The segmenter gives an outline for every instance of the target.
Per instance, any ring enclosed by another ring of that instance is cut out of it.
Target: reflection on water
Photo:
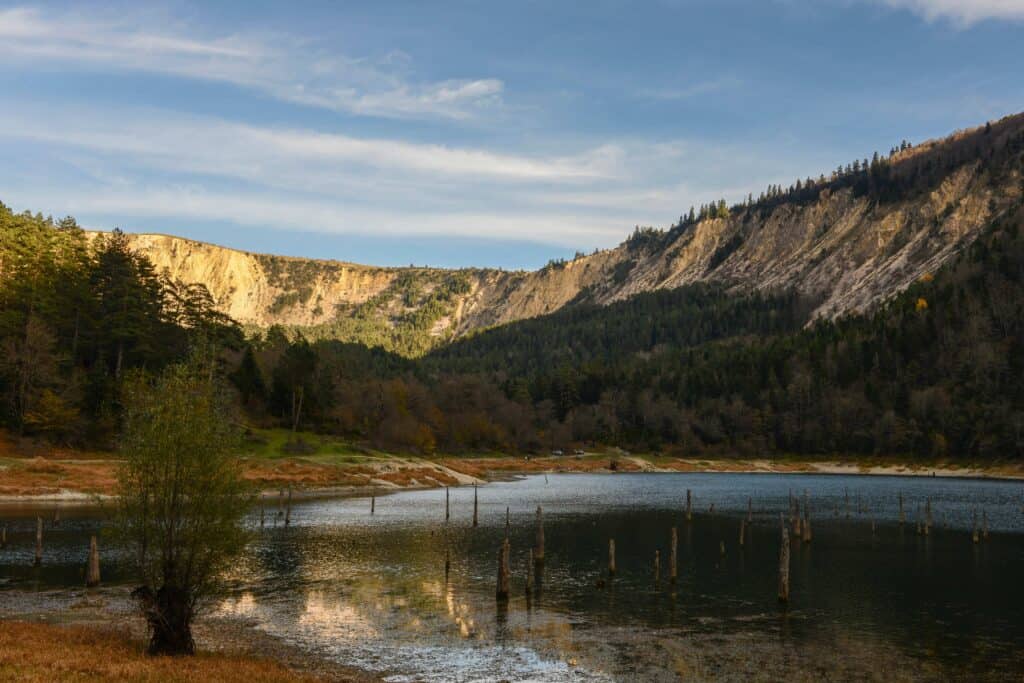
[[[374,516],[365,499],[311,501],[296,505],[290,528],[268,526],[230,574],[234,592],[215,607],[218,614],[240,618],[316,654],[385,673],[391,680],[585,680],[776,677],[791,667],[846,677],[941,679],[956,676],[1020,677],[1016,654],[1024,643],[1022,571],[1024,567],[1024,488],[1019,482],[795,475],[637,474],[540,476],[480,487],[480,527],[471,528],[473,490],[452,489],[452,519],[444,523],[444,491],[405,492],[377,499]],[[99,525],[94,516],[66,511],[59,526],[48,529],[43,568],[32,569],[34,516],[0,513],[8,518],[10,547],[0,553],[0,580],[17,589],[80,583],[88,538]],[[815,540],[792,545],[790,606],[782,611],[776,601],[779,512],[787,509],[790,491],[801,500],[807,490]],[[505,506],[511,508],[512,598],[500,609],[494,600],[498,549],[505,532]],[[525,589],[537,504],[545,510],[546,562],[529,597]],[[667,582],[670,528],[679,527],[679,581]],[[929,500],[937,523],[928,536],[917,535],[914,521]],[[125,580],[123,557],[104,553],[104,579]],[[986,517],[991,536],[975,545],[970,538],[975,512]],[[608,538],[616,540],[618,573],[607,579]],[[750,500],[754,514],[741,548],[738,528]],[[695,515],[689,524],[682,513],[687,489],[693,489]],[[653,578],[654,551],[661,551],[661,581]],[[902,494],[908,524],[898,525],[898,496]],[[448,576],[444,571],[446,552],[452,561]]]

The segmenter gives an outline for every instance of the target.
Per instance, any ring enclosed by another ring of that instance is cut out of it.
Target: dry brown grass
[[[27,683],[114,681],[189,683],[203,681],[254,683],[313,681],[318,679],[298,674],[271,660],[228,654],[203,654],[186,658],[147,657],[143,643],[132,639],[126,633],[84,626],[60,626],[35,623],[2,621],[0,625],[0,680]]]
[[[116,484],[116,474],[117,462],[113,460],[61,461],[37,457],[30,459],[8,460],[9,466],[0,471],[0,495],[38,495],[55,494],[63,490],[70,490],[98,494],[111,494]]]

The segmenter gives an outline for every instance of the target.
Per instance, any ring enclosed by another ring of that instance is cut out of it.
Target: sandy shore
[[[363,461],[353,465],[331,465],[294,458],[275,461],[271,469],[263,463],[249,464],[245,474],[260,490],[262,499],[273,500],[289,489],[295,498],[359,496],[405,490],[483,484],[489,481],[530,474],[647,472],[654,473],[772,473],[980,478],[1024,480],[1024,464],[962,465],[951,463],[916,463],[879,460],[858,461],[777,459],[712,459],[602,453],[577,456],[500,456],[419,458],[406,456],[387,456]],[[91,461],[90,478],[80,477],[76,462],[32,459],[26,465],[0,465],[0,504],[54,506],[96,505],[111,499],[116,461]],[[102,487],[95,484],[97,470],[106,468]]]

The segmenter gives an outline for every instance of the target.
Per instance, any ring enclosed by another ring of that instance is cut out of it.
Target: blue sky
[[[1024,0],[700,0],[544,2],[257,2],[0,4],[0,200],[15,209],[76,216],[87,227],[173,233],[244,249],[390,265],[538,267],[551,258],[615,245],[637,224],[666,226],[692,205],[725,196],[730,201],[882,151],[905,138],[916,142],[1024,109]]]

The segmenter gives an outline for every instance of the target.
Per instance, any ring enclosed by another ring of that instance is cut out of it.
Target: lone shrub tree
[[[215,372],[214,358],[195,352],[186,363],[168,366],[156,380],[138,374],[127,378],[124,390],[125,417],[121,446],[124,461],[119,476],[119,533],[133,554],[142,583],[135,592],[151,630],[150,653],[180,655],[194,653],[191,623],[202,601],[215,592],[227,563],[243,548],[247,537],[241,523],[249,502],[236,460],[238,434],[232,424],[229,399]]]

